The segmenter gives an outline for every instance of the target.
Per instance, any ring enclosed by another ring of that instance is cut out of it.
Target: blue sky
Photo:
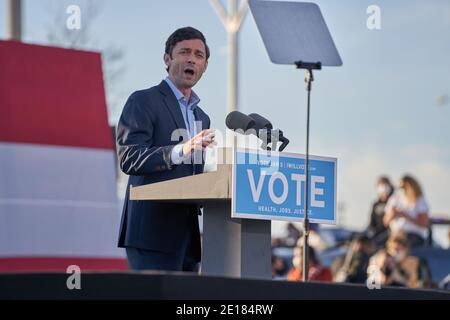
[[[310,147],[313,154],[338,157],[338,201],[343,204],[338,219],[342,224],[359,228],[367,223],[370,204],[375,194],[375,179],[380,174],[387,174],[396,181],[405,173],[413,173],[421,182],[433,212],[450,215],[449,197],[450,193],[450,102],[438,106],[437,97],[450,93],[450,1],[442,0],[427,1],[423,0],[370,1],[352,0],[315,0],[319,4],[344,63],[341,68],[327,68],[315,73],[312,96],[311,133]],[[92,35],[98,42],[98,46],[113,44],[125,50],[125,72],[118,81],[117,93],[121,106],[129,94],[135,90],[152,86],[166,76],[162,59],[165,39],[179,26],[191,25],[203,31],[212,52],[208,70],[195,89],[202,100],[201,105],[211,116],[213,126],[221,130],[225,129],[226,103],[227,60],[226,54],[227,36],[224,28],[207,0],[127,1],[103,1],[100,14],[94,22]],[[304,73],[289,66],[274,65],[269,60],[250,12],[243,23],[240,35],[239,70],[239,110],[246,113],[257,112],[271,119],[275,126],[282,128],[291,143],[286,151],[304,153],[305,107]],[[51,18],[48,10],[52,1],[44,0],[24,1],[24,41],[32,43],[46,44],[45,29]],[[381,8],[381,30],[368,30],[366,8],[373,3]],[[0,0],[0,37],[5,38],[6,0]],[[83,18],[85,1],[61,1],[67,4],[80,4]],[[116,121],[119,109],[109,115],[112,122]]]

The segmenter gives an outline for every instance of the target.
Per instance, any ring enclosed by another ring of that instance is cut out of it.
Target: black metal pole
[[[313,76],[312,69],[308,68],[306,70],[306,76],[305,80],[307,93],[307,111],[306,134],[306,144],[305,167],[305,185],[304,208],[304,225],[303,248],[303,281],[306,282],[308,281],[309,264],[308,257],[308,248],[309,226],[308,210],[309,184],[309,139],[310,111],[310,102],[311,84],[313,80]]]
[[[307,94],[307,106],[306,139],[305,171],[305,184],[304,207],[304,224],[303,247],[303,262],[302,266],[303,274],[303,281],[306,282],[308,281],[309,266],[308,255],[308,241],[310,229],[308,216],[309,204],[308,197],[309,199],[309,136],[310,128],[309,130],[310,120],[310,98],[312,83],[314,81],[313,74],[312,70],[321,70],[322,66],[322,62],[317,62],[313,63],[309,62],[297,61],[295,65],[297,69],[306,69],[306,75],[305,79]]]

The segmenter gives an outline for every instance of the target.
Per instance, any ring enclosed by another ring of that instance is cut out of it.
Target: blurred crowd
[[[413,288],[440,288],[449,289],[450,275],[439,284],[432,280],[430,268],[426,260],[412,254],[413,249],[424,247],[431,244],[430,223],[430,210],[418,180],[407,174],[399,181],[399,187],[395,189],[389,178],[385,176],[379,177],[376,184],[377,199],[371,207],[371,212],[368,226],[363,232],[351,234],[342,245],[344,250],[335,249],[336,255],[330,263],[326,264],[322,263],[318,253],[322,252],[327,248],[326,239],[317,232],[319,225],[313,225],[307,252],[308,270],[308,281],[359,283],[369,286],[399,286]],[[290,222],[287,226],[287,238],[273,239],[272,247],[293,247],[291,262],[280,256],[272,255],[272,271],[274,279],[286,279],[290,281],[302,281],[303,275],[303,244],[302,231]]]

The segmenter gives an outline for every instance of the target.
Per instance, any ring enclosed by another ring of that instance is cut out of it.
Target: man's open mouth
[[[195,73],[194,69],[190,68],[186,68],[184,71],[184,73],[189,75],[193,76]]]

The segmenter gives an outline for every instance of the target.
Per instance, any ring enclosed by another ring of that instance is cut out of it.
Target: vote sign
[[[232,217],[271,220],[302,221],[304,217],[305,175],[305,156],[300,154],[271,152],[243,149],[236,149],[234,153],[233,174]],[[337,159],[328,157],[309,156],[309,180],[308,213],[310,222],[336,224],[336,181]]]

